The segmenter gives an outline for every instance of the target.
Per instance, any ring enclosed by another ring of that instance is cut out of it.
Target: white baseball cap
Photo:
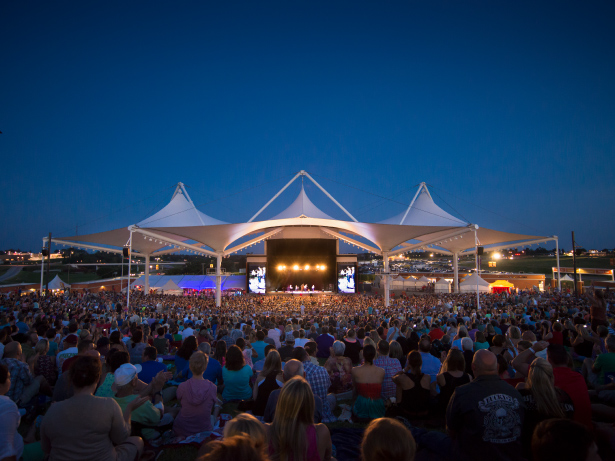
[[[115,383],[119,386],[123,386],[129,383],[140,373],[142,369],[141,365],[133,365],[129,363],[125,363],[120,366],[114,373],[114,379]]]

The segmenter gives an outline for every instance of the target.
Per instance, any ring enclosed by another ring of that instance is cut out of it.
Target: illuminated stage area
[[[273,238],[267,241],[265,249],[267,254],[259,256],[248,256],[247,261],[247,292],[252,293],[279,293],[300,294],[304,295],[318,293],[355,293],[356,255],[338,255],[338,240],[327,236],[321,236],[317,238]],[[314,237],[311,233],[305,237]],[[285,237],[291,236],[289,231]]]

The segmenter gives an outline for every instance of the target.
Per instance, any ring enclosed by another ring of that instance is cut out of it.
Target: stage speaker
[[[482,256],[484,252],[484,247],[482,246],[478,246],[477,249],[477,254],[478,256]]]
[[[130,257],[130,251],[129,247],[123,247],[123,256],[126,258]]]
[[[49,256],[49,253],[47,248],[43,248],[41,252],[43,254],[41,255],[45,257]]]

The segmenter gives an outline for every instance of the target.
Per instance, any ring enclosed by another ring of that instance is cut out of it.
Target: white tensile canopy
[[[427,277],[423,276],[422,276],[417,280],[417,284],[421,284],[424,285],[430,283],[430,281]]]
[[[458,255],[474,253],[479,245],[491,250],[518,244],[538,243],[558,238],[514,234],[481,228],[450,215],[435,204],[425,183],[421,184],[408,208],[404,213],[379,223],[361,223],[306,172],[301,170],[246,223],[226,223],[206,215],[196,208],[182,183],[178,183],[171,201],[162,209],[150,217],[128,227],[86,235],[52,238],[53,243],[120,254],[125,246],[130,247],[129,272],[131,259],[135,257],[145,257],[145,290],[149,289],[149,265],[150,257],[176,252],[190,252],[217,257],[216,282],[216,303],[220,306],[222,281],[221,261],[223,257],[270,238],[287,228],[317,230],[329,238],[333,237],[382,256],[384,261],[385,305],[388,305],[389,257],[409,251],[428,248],[432,251],[453,256],[455,276],[454,291],[457,291]],[[349,220],[336,220],[316,207],[308,197],[303,187],[294,202],[282,212],[270,219],[254,221],[285,189],[299,177],[307,177],[348,216]],[[242,243],[235,243],[248,236],[255,237]]]
[[[49,282],[48,287],[51,290],[62,290],[70,288],[71,285],[66,283],[60,279],[61,278],[57,275]]]
[[[474,273],[464,279],[459,285],[459,290],[461,293],[474,292],[476,291],[481,292],[490,292],[490,284],[475,273]]]

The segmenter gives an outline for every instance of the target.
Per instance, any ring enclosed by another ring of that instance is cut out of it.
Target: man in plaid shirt
[[[296,347],[293,352],[293,358],[302,362],[304,368],[305,378],[310,385],[313,394],[319,396],[323,403],[323,407],[322,422],[324,423],[337,421],[337,419],[333,414],[333,409],[335,396],[332,396],[331,400],[327,399],[328,394],[328,390],[331,384],[330,378],[328,372],[322,367],[312,363],[306,350],[301,347]]]
[[[382,386],[381,397],[385,400],[391,397],[396,397],[396,386],[392,379],[394,375],[402,370],[399,360],[388,356],[390,347],[388,342],[383,340],[379,341],[377,350],[378,356],[373,363],[376,366],[385,369],[385,375]]]
[[[33,377],[31,373],[29,366],[21,360],[23,354],[20,343],[13,341],[5,346],[4,357],[0,362],[8,367],[11,380],[11,386],[6,395],[8,397],[19,406],[23,406],[29,403],[38,393],[41,385],[45,384],[48,389],[48,386],[43,376]],[[50,395],[50,392],[46,392]]]

